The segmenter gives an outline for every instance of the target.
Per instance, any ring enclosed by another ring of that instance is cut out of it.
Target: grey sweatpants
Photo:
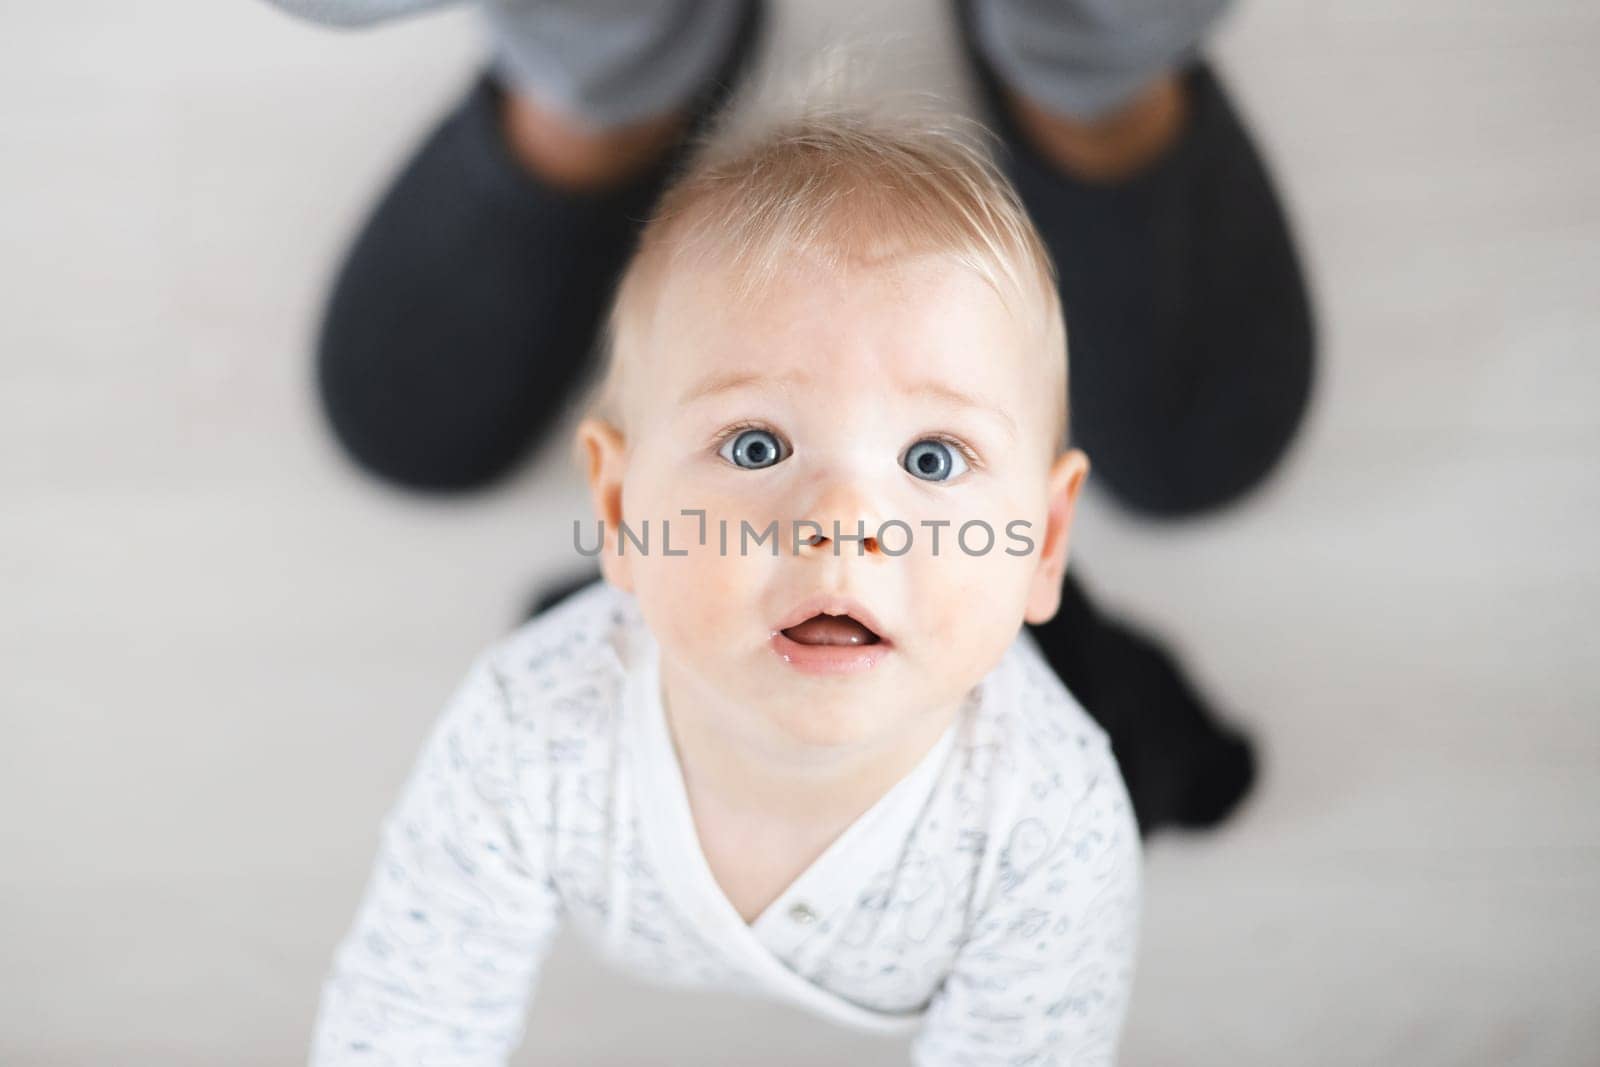
[[[495,68],[507,83],[601,129],[660,114],[689,99],[724,53],[736,26],[740,5],[729,0],[479,0],[495,43]],[[1010,85],[1047,108],[1079,118],[1093,118],[1116,108],[1140,87],[1190,53],[1230,0],[974,0],[980,47]],[[269,0],[281,8],[330,25],[360,25],[452,3],[457,0]]]

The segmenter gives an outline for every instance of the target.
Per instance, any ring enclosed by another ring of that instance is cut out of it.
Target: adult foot
[[[592,131],[543,111],[484,73],[408,160],[366,220],[339,270],[323,316],[317,351],[317,385],[325,414],[345,452],[367,471],[409,489],[474,490],[498,480],[549,433],[584,376],[610,293],[648,217],[694,133],[719,112],[755,50],[764,11],[762,0],[748,0],[724,58],[691,99],[675,112],[616,130]]]
[[[1314,336],[1310,303],[1294,242],[1267,170],[1219,78],[1203,60],[1159,77],[1120,111],[1090,123],[1052,114],[1014,89],[989,60],[977,33],[972,0],[954,0],[962,38],[989,120],[1000,140],[999,159],[1051,253],[1059,277],[1071,352],[1071,402],[1074,436],[1095,463],[1096,481],[1135,511],[1164,516],[1188,515],[1225,506],[1262,481],[1283,455],[1302,420],[1311,386]]]

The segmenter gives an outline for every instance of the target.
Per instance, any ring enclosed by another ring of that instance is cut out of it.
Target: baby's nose
[[[796,539],[800,556],[806,556],[830,554],[843,555],[855,554],[865,556],[879,556],[883,554],[880,542],[870,529],[863,526],[850,528],[828,526],[825,533],[815,533],[803,519],[797,526]]]
[[[883,548],[879,540],[881,516],[866,494],[852,484],[841,480],[830,485],[797,520],[795,531],[796,549],[802,555],[842,555],[883,556]]]

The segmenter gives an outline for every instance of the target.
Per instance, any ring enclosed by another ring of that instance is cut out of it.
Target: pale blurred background
[[[360,33],[332,33],[246,0],[143,3],[0,4],[0,1011],[0,1064],[275,1065],[303,1062],[319,984],[369,871],[379,823],[435,714],[477,650],[515,622],[537,585],[575,565],[568,532],[585,499],[559,444],[496,493],[448,501],[401,495],[361,478],[337,452],[314,406],[308,351],[328,274],[360,214],[410,146],[464,87],[483,50],[474,14],[465,9]],[[1323,363],[1313,415],[1290,460],[1266,489],[1220,519],[1151,528],[1090,500],[1076,546],[1095,591],[1173,637],[1217,701],[1259,732],[1267,764],[1258,794],[1222,834],[1158,839],[1148,853],[1146,923],[1124,1061],[1130,1064],[1592,1064],[1600,1061],[1600,82],[1600,7],[1589,0],[1254,0],[1235,11],[1212,48],[1275,165],[1303,242],[1321,314]],[[875,1064],[904,1062],[902,1050],[759,1002],[652,991],[600,969],[577,943],[564,941],[541,982],[522,1064]],[[943,3],[787,0],[769,42],[780,59],[839,32],[898,31],[883,60],[927,88],[965,91]]]

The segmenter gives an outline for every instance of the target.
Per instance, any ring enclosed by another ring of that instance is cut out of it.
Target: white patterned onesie
[[[314,1065],[499,1065],[521,1040],[529,995],[555,931],[570,922],[600,954],[635,975],[667,984],[753,991],[798,1005],[837,1023],[881,1031],[916,1029],[912,1057],[918,1065],[1093,1065],[1113,1063],[1132,982],[1139,906],[1140,855],[1136,824],[1105,735],[1068,694],[1024,630],[924,760],[844,832],[754,922],[747,924],[717,886],[699,845],[660,697],[658,647],[631,595],[597,581],[514,631],[479,656],[446,706],[384,827],[374,872],[323,990],[311,1059]]]

